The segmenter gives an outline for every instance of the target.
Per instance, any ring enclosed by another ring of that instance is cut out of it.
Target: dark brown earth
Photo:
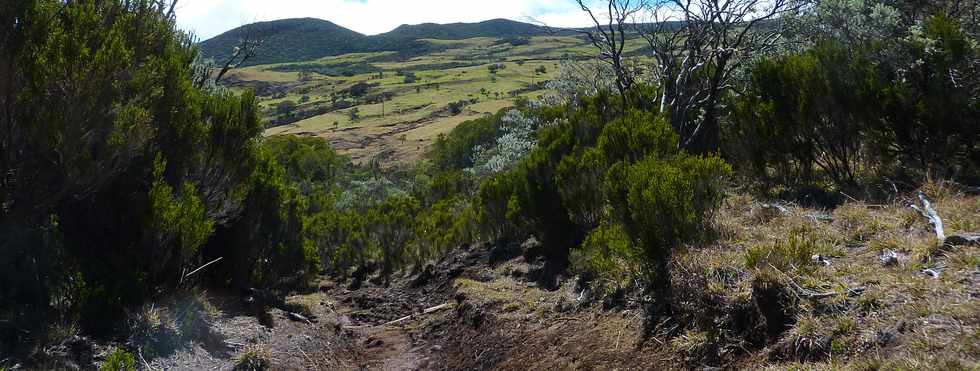
[[[356,290],[348,290],[349,283],[322,278],[315,292],[289,296],[285,302],[305,313],[311,322],[305,322],[280,309],[266,308],[256,313],[241,295],[225,293],[197,294],[220,312],[207,322],[208,331],[174,350],[140,362],[143,369],[192,370],[230,370],[244,353],[254,352],[269,360],[274,370],[446,370],[665,369],[678,368],[668,354],[659,352],[656,341],[638,345],[640,322],[636,311],[609,312],[578,302],[570,279],[556,291],[543,290],[522,277],[534,268],[518,256],[490,265],[491,248],[487,245],[477,245],[471,248],[460,248],[436,264],[398,278],[388,288],[366,282]]]

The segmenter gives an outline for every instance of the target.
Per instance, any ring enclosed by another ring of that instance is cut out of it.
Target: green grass
[[[388,158],[395,162],[409,162],[418,159],[439,134],[446,133],[462,122],[491,114],[513,105],[516,98],[537,98],[546,92],[530,88],[557,75],[559,60],[564,57],[588,58],[595,55],[595,48],[582,38],[569,36],[533,36],[529,45],[497,44],[494,38],[476,38],[461,40],[426,40],[436,44],[454,44],[460,47],[440,51],[398,62],[377,61],[393,53],[387,52],[349,54],[296,63],[332,66],[356,63],[368,63],[384,71],[381,79],[375,73],[350,76],[330,76],[312,74],[310,79],[300,82],[298,72],[279,72],[271,70],[281,64],[254,66],[232,71],[228,76],[254,84],[272,85],[286,89],[285,97],[259,96],[266,118],[273,118],[274,105],[285,100],[299,101],[306,94],[310,100],[300,105],[300,109],[331,105],[331,95],[345,90],[358,83],[378,84],[367,95],[389,94],[393,97],[385,103],[382,117],[382,105],[365,103],[355,106],[360,114],[360,120],[352,121],[348,114],[354,107],[330,112],[283,126],[267,129],[266,135],[292,134],[321,136],[333,141],[339,152],[350,155],[357,161],[363,161],[378,153],[392,150],[395,156]],[[468,105],[456,116],[445,112],[449,102],[477,99],[477,103]],[[411,70],[419,79],[407,85],[397,71]],[[630,40],[627,50],[636,50],[644,45],[641,40]],[[493,76],[487,67],[493,63],[506,66]],[[534,71],[542,66],[548,71],[543,74]]]

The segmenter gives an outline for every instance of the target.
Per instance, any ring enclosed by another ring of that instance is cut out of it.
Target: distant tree
[[[415,237],[414,229],[416,216],[420,208],[420,204],[416,199],[405,196],[395,196],[387,199],[381,204],[371,209],[368,215],[371,225],[372,234],[376,237],[381,249],[382,276],[387,284],[395,267],[406,261],[408,257],[408,245]]]
[[[498,73],[498,71],[506,68],[506,66],[502,64],[494,63],[495,64],[490,64],[488,67],[489,72],[494,75]]]
[[[367,94],[371,86],[364,82],[359,82],[349,87],[348,91],[351,96],[357,98],[362,97]]]
[[[417,81],[418,81],[418,79],[414,72],[408,72],[404,73],[404,78],[403,82],[407,84],[413,83]]]
[[[453,115],[457,115],[462,112],[462,110],[465,106],[467,102],[464,100],[459,100],[461,101],[451,102],[448,106],[449,111]]]
[[[288,100],[280,102],[276,105],[276,115],[289,115],[293,114],[297,107],[296,101]]]

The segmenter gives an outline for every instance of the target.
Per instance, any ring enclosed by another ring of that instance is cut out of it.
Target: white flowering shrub
[[[493,143],[477,145],[473,150],[474,166],[466,170],[477,175],[484,175],[496,173],[509,168],[533,150],[537,143],[536,132],[540,125],[538,119],[519,110],[513,109],[504,114],[501,120],[500,130],[502,134]]]
[[[563,58],[560,63],[557,76],[546,83],[546,87],[554,92],[545,95],[541,98],[544,104],[557,105],[577,102],[580,97],[596,95],[600,90],[614,90],[615,74],[611,67],[607,64],[596,61],[576,61]]]
[[[359,206],[365,206],[377,200],[384,200],[391,197],[408,195],[408,193],[400,186],[386,177],[381,177],[377,178],[370,178],[366,180],[353,180],[344,188],[346,188],[337,198],[335,206],[339,209],[344,210],[353,208]]]

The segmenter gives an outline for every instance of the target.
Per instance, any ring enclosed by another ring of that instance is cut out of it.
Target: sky
[[[193,32],[202,41],[229,30],[249,23],[289,18],[310,17],[324,19],[361,33],[371,35],[389,31],[403,24],[473,22],[502,18],[532,23],[542,23],[555,27],[578,27],[590,25],[590,21],[573,0],[179,0],[177,7],[177,20],[180,28]]]

